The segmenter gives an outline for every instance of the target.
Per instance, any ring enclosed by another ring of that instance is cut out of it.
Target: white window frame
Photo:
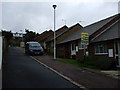
[[[107,48],[106,44],[97,44],[96,46],[95,44],[95,54],[98,55],[108,54]],[[103,52],[100,51],[100,47],[104,48],[103,49]],[[98,52],[96,49],[96,48],[98,48]],[[106,50],[105,51],[105,49],[106,49]]]
[[[76,47],[75,43],[71,43],[71,55],[76,55]]]

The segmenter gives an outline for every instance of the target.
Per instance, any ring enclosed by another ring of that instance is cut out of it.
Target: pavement
[[[47,55],[42,55],[44,56],[30,56],[35,60],[40,63],[52,70],[56,72],[58,72],[58,74],[59,74],[70,81],[79,86],[80,85],[87,88],[91,89],[92,88],[112,88],[116,89],[119,88],[120,80],[120,76],[119,76],[120,74],[119,73],[120,71],[116,70],[109,71],[107,70],[108,71],[94,70],[96,69],[82,68],[78,67],[71,64],[68,64],[57,60],[53,60],[53,58],[52,57]],[[18,48],[24,52],[24,49],[23,48],[19,48],[18,46]]]
[[[120,81],[120,71],[118,70],[105,70],[100,72],[104,73],[106,75],[116,79],[119,79]]]

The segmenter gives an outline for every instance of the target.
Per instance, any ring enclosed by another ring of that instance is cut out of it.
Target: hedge
[[[86,56],[84,59],[84,55],[83,57],[82,55],[78,61],[79,63],[83,63],[88,65],[92,65],[98,67],[98,68],[106,70],[106,69],[110,69],[114,68],[114,61],[108,58],[95,56]]]

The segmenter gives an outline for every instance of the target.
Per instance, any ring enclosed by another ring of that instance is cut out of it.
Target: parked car
[[[27,42],[25,45],[25,53],[31,55],[43,55],[43,49],[40,43],[36,42]]]

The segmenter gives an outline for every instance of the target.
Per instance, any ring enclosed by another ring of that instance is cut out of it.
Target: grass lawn
[[[72,64],[79,67],[83,67],[95,69],[100,69],[94,66],[84,64],[80,63],[76,60],[72,59],[59,58],[56,59],[65,63]]]

